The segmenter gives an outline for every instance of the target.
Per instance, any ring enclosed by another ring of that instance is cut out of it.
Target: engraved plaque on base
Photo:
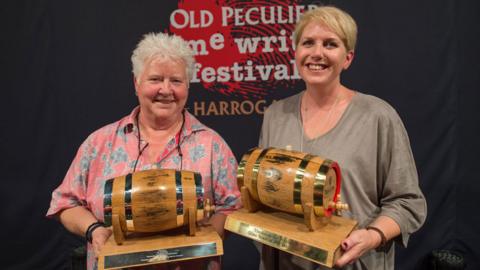
[[[300,217],[283,212],[265,211],[260,210],[254,213],[249,213],[244,208],[227,216],[225,225],[225,229],[267,245],[306,259],[316,263],[324,265],[328,267],[332,267],[335,261],[341,254],[340,244],[356,226],[357,221],[336,216],[324,219],[324,224],[318,229],[314,231],[310,231],[304,223],[304,219]]]
[[[197,232],[195,236],[188,236],[183,233],[171,234],[159,234],[147,236],[130,237],[121,245],[117,245],[112,236],[108,239],[100,254],[98,262],[98,269],[122,269],[128,267],[147,265],[163,264],[178,261],[182,261],[223,255],[223,244],[221,238],[211,226],[197,227]]]

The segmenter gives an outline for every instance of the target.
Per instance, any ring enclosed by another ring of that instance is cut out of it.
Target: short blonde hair
[[[306,26],[311,22],[316,22],[324,25],[339,36],[348,51],[354,50],[356,44],[357,34],[357,26],[355,20],[346,12],[336,7],[330,6],[320,6],[304,13],[296,25],[294,33],[294,41],[296,46],[298,46],[301,37]]]
[[[138,79],[144,69],[146,63],[156,57],[163,57],[175,60],[182,60],[185,64],[187,77],[189,81],[193,78],[195,60],[193,51],[184,39],[175,35],[169,35],[165,33],[149,33],[144,35],[142,40],[137,45],[131,56],[132,66],[132,71],[135,77]]]

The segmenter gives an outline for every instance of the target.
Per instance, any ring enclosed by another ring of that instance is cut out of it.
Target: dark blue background
[[[132,83],[130,54],[143,33],[168,29],[170,12],[177,8],[177,2],[152,0],[135,1],[16,0],[2,2],[0,13],[0,26],[2,37],[0,45],[1,81],[0,134],[2,219],[0,234],[4,249],[0,261],[3,269],[69,269],[71,250],[85,241],[70,234],[57,221],[44,218],[49,205],[52,190],[59,185],[79,145],[92,131],[129,113],[137,103]],[[477,1],[372,1],[357,1],[327,1],[349,11],[359,24],[359,36],[354,63],[343,77],[344,84],[350,88],[378,96],[388,101],[400,113],[409,134],[420,177],[420,184],[428,203],[428,218],[422,229],[412,237],[408,249],[397,249],[397,269],[424,269],[429,252],[435,249],[455,250],[464,255],[469,269],[480,269],[479,228],[480,183],[478,173],[480,93],[479,88],[480,9]],[[230,145],[238,158],[251,147],[256,146],[262,115],[198,117],[203,122],[219,132]],[[228,238],[225,248],[224,265],[232,270],[256,255],[249,242],[240,237]],[[192,85],[188,106],[199,100],[209,101],[235,99],[206,91],[199,84]],[[302,90],[300,84],[294,88],[275,92],[266,99],[270,101]]]

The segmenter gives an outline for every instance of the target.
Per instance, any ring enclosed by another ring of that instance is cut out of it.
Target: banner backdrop
[[[289,96],[302,89],[302,84],[295,65],[292,39],[294,25],[304,11],[316,7],[312,4],[300,4],[296,1],[272,1],[268,3],[244,1],[210,1],[184,1],[179,3],[176,9],[166,14],[169,18],[169,26],[165,31],[179,35],[188,40],[196,54],[196,72],[192,82],[190,97],[188,104],[189,110],[211,126],[225,127],[220,129],[223,135],[234,140],[229,142],[238,157],[249,148],[256,145],[262,115],[266,107],[274,100]]]
[[[273,102],[304,90],[293,60],[292,31],[300,14],[316,5],[333,4],[349,12],[358,22],[359,34],[353,65],[342,75],[342,82],[349,88],[385,99],[398,111],[408,131],[420,178],[420,185],[427,198],[428,216],[425,225],[411,238],[407,249],[397,248],[396,269],[426,269],[431,251],[437,249],[457,251],[465,257],[468,269],[480,269],[480,252],[476,244],[480,242],[478,209],[480,186],[477,175],[479,144],[479,92],[479,4],[475,1],[283,1],[204,0],[164,1],[153,0],[128,1],[17,0],[3,2],[0,10],[2,81],[0,149],[2,154],[2,228],[0,235],[7,252],[0,257],[2,269],[70,269],[72,249],[85,244],[85,240],[66,231],[58,221],[45,218],[52,192],[61,182],[79,146],[91,132],[128,114],[138,103],[134,91],[130,55],[142,35],[151,32],[166,32],[180,35],[189,41],[196,54],[196,73],[191,83],[187,108],[202,121],[221,134],[239,159],[248,149],[257,145],[264,109]],[[225,242],[224,269],[252,269],[258,262],[258,254],[250,241],[232,234]]]

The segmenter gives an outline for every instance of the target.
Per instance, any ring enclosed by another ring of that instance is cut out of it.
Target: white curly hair
[[[171,35],[164,33],[149,33],[144,35],[141,41],[137,45],[131,56],[132,66],[132,71],[137,81],[144,69],[146,63],[156,57],[162,57],[174,60],[182,60],[185,64],[187,77],[189,81],[193,78],[195,60],[193,51],[184,39],[176,35]]]

